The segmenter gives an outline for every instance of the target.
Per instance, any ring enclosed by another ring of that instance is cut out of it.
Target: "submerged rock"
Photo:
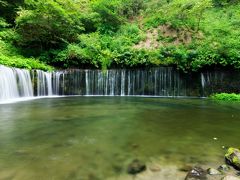
[[[160,165],[156,164],[151,164],[149,167],[149,168],[152,172],[156,172],[161,171],[161,169]]]
[[[230,175],[223,177],[222,180],[240,180],[240,178],[233,176]]]
[[[207,172],[200,167],[195,167],[191,169],[188,173],[185,179],[186,180],[206,180],[207,178]]]
[[[127,172],[130,174],[133,174],[134,175],[143,171],[146,170],[146,165],[144,163],[137,159],[136,159],[132,161],[128,166]]]
[[[231,165],[235,168],[239,170],[240,170],[240,150],[236,148],[231,148],[233,147],[229,148],[226,154],[225,155],[226,162],[230,165]]]
[[[222,166],[221,164],[218,168],[218,171],[222,172],[226,172],[230,170],[230,167],[228,165],[224,164]]]
[[[213,168],[209,168],[207,171],[209,175],[221,175],[222,173],[220,171]]]
[[[184,164],[186,165],[183,165],[178,169],[179,171],[188,172],[192,169],[192,166],[190,165]]]

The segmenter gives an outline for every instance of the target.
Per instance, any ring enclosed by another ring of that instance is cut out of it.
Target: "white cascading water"
[[[125,70],[122,70],[121,73],[121,96],[124,96],[125,94]]]
[[[0,101],[3,101],[19,97],[19,93],[17,84],[17,80],[16,73],[14,69],[3,66],[0,66]]]
[[[40,70],[36,70],[37,76],[36,75],[37,81],[37,96],[49,96],[58,95],[57,91],[55,92],[57,93],[53,93],[53,86],[54,84],[58,84],[59,87],[59,85],[59,81],[60,75],[56,75],[56,73],[54,73],[54,74],[56,78],[54,79],[55,81],[55,83],[53,83],[53,73],[49,72],[45,72]],[[56,91],[57,90],[59,90],[58,87],[56,87]]]
[[[218,89],[223,88],[221,85],[224,81],[224,73],[215,72],[211,73],[200,73],[196,81],[192,80],[188,81],[186,76],[182,75],[177,71],[170,67],[164,67],[145,69],[112,69],[104,71],[98,70],[78,70],[80,69],[52,72],[46,72],[39,70],[32,70],[34,71],[7,67],[0,65],[0,102],[11,100],[22,97],[47,96],[60,95],[95,95],[126,96],[139,95],[172,97],[179,96],[205,96],[214,92],[214,88],[217,87]],[[192,86],[193,83],[198,83],[198,86]]]
[[[19,93],[21,97],[33,97],[33,86],[31,80],[30,72],[28,70],[20,69],[15,69],[18,80],[18,85]]]
[[[23,69],[14,68],[10,68],[5,66],[0,65],[0,103],[3,102],[12,101],[12,100],[24,97],[25,98],[29,98],[34,97],[34,83],[37,87],[36,88],[37,91],[36,96],[46,96],[59,95],[60,81],[60,79],[61,73],[59,72],[54,73],[41,71],[42,70],[31,71]],[[34,76],[35,71],[36,72],[36,76]],[[54,86],[54,91],[53,89]]]

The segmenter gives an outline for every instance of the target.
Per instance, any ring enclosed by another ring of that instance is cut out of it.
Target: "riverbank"
[[[238,165],[240,168],[240,154],[238,149],[233,148],[229,148],[226,152],[225,158],[223,154],[223,158],[217,162],[210,162],[199,164],[201,163],[184,164],[178,163],[174,164],[167,162],[162,162],[156,159],[151,159],[153,160],[145,164],[138,160],[134,160],[133,163],[137,161],[138,163],[133,164],[131,163],[128,168],[133,168],[136,170],[144,166],[145,168],[138,172],[136,171],[131,175],[127,175],[127,174],[112,178],[107,178],[107,180],[153,180],[204,180],[240,180],[240,170],[238,169]],[[234,154],[234,149],[236,154]]]

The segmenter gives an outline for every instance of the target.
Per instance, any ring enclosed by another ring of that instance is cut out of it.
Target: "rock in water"
[[[178,169],[179,171],[188,172],[192,169],[192,166],[190,165],[184,164],[186,165],[183,165]]]
[[[213,168],[209,168],[207,171],[209,175],[220,175],[223,174],[219,171]]]
[[[230,167],[228,165],[224,164],[222,166],[221,164],[218,168],[219,171],[222,172],[226,172],[230,170]]]
[[[133,174],[134,175],[143,171],[146,170],[146,165],[142,162],[137,159],[136,159],[132,161],[128,166],[127,172],[130,174]]]
[[[225,176],[224,178],[221,179],[224,180],[240,180],[240,178],[233,176],[227,175],[229,176]]]
[[[239,170],[240,170],[240,150],[236,148],[231,148],[233,147],[229,148],[226,154],[225,153],[225,158],[228,164],[233,166],[235,168]]]
[[[207,179],[206,174],[207,176],[207,172],[200,167],[195,167],[191,169],[188,173],[185,179],[186,180],[205,180]]]

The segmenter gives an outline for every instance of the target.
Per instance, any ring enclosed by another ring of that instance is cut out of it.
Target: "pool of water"
[[[224,152],[222,146],[239,146],[240,106],[236,103],[219,103],[204,99],[188,99],[129,97],[64,97],[60,98],[39,99],[11,104],[0,105],[0,179],[28,180],[53,179],[59,180],[64,179],[79,179],[84,180],[105,179],[125,174],[128,163],[132,160],[137,158],[147,162],[155,159],[163,164],[174,164],[195,163],[204,164],[222,161]]]

